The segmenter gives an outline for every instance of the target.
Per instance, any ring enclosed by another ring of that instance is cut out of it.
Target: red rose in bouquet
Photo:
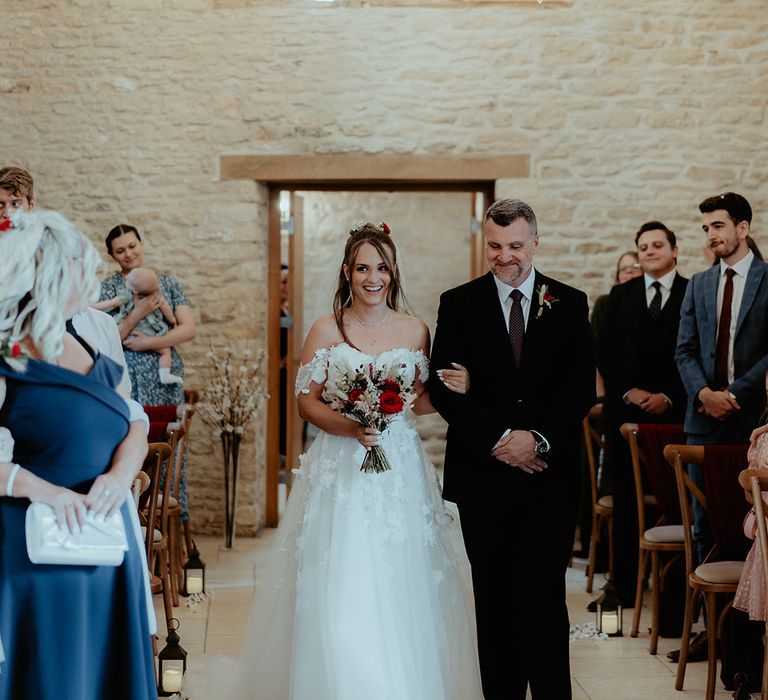
[[[363,389],[357,388],[350,391],[348,395],[348,399],[351,403],[355,403],[359,401],[363,397],[365,393]]]
[[[351,418],[362,425],[384,432],[395,418],[404,411],[406,405],[416,398],[413,387],[413,382],[409,385],[385,375],[384,370],[372,363],[359,365],[351,372],[345,373],[344,380],[338,384],[337,394],[329,402],[332,408]],[[381,445],[375,445],[366,451],[360,471],[368,473],[381,473],[392,469]]]
[[[399,395],[393,391],[384,391],[380,398],[380,407],[382,411],[387,414],[393,414],[401,412],[403,409],[403,401]]]
[[[9,230],[9,229],[13,227],[12,223],[10,219],[6,219],[1,222],[0,223],[0,232]]]

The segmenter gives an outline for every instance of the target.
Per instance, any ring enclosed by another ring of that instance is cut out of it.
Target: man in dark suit
[[[728,192],[704,200],[699,206],[707,242],[719,262],[707,270],[696,274],[690,280],[682,307],[676,359],[688,397],[685,427],[689,444],[735,444],[748,442],[751,431],[758,426],[766,404],[765,377],[768,366],[768,265],[753,254],[747,243],[753,214],[747,199],[736,193]],[[703,560],[713,543],[704,512],[694,501],[694,532],[699,560]],[[703,468],[699,465],[689,465],[689,472],[693,480],[703,488]]]
[[[488,209],[483,226],[490,273],[441,295],[432,360],[437,372],[457,361],[469,370],[471,388],[464,396],[447,391],[440,381],[430,380],[430,399],[449,424],[445,463],[444,496],[458,504],[474,582],[481,668],[485,700],[524,700],[529,683],[534,700],[568,700],[571,696],[568,641],[569,623],[565,600],[565,573],[573,543],[578,487],[581,420],[595,400],[595,370],[586,294],[535,271],[532,261],[539,241],[536,218],[530,206],[518,200],[499,200]],[[512,573],[502,577],[500,570],[509,567]]]
[[[613,583],[624,607],[633,607],[635,603],[639,539],[634,479],[628,445],[620,433],[621,423],[682,423],[686,405],[686,394],[674,360],[681,307],[688,281],[676,272],[677,246],[675,234],[661,222],[651,221],[642,225],[636,235],[635,242],[643,275],[612,289],[598,340],[598,365],[606,386],[603,412],[606,434],[605,468],[610,468],[612,475],[614,512],[613,553]]]

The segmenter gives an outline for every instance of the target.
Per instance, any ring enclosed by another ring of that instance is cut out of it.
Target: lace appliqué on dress
[[[295,395],[308,394],[310,385],[313,381],[318,384],[322,383],[326,381],[330,349],[322,347],[317,349],[310,362],[299,366],[296,377],[295,386]]]

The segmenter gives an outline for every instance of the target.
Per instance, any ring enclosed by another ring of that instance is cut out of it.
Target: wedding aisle
[[[237,539],[234,552],[220,550],[221,538],[195,537],[196,542],[207,565],[206,577],[211,596],[194,609],[182,604],[173,610],[180,623],[181,644],[188,652],[188,675],[195,686],[203,689],[189,700],[213,700],[217,699],[215,678],[210,677],[221,671],[223,657],[236,658],[243,642],[256,583],[259,579],[264,554],[275,531],[267,530],[259,539]],[[684,700],[688,698],[703,698],[706,684],[706,662],[689,664],[686,675],[685,692],[674,691],[675,665],[666,660],[666,653],[677,646],[674,639],[659,639],[658,656],[647,654],[648,639],[647,630],[641,626],[641,635],[634,640],[628,636],[632,611],[624,619],[625,637],[606,640],[580,639],[573,641],[571,647],[571,664],[575,700]],[[595,618],[585,610],[593,596],[584,592],[585,560],[575,558],[573,566],[567,573],[568,603],[572,625],[591,622]],[[715,696],[717,700],[731,699],[733,693],[720,688]],[[156,595],[155,600],[158,619],[162,619],[162,599]],[[644,610],[642,623],[650,619],[650,610]],[[595,581],[596,591],[603,584],[599,577]],[[532,596],[536,576],[531,572]]]

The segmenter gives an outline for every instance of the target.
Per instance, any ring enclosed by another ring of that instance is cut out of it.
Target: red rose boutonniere
[[[542,283],[536,290],[536,295],[537,293],[539,307],[536,316],[537,319],[541,317],[545,309],[547,310],[551,310],[553,304],[560,300],[548,292],[548,285]]]

